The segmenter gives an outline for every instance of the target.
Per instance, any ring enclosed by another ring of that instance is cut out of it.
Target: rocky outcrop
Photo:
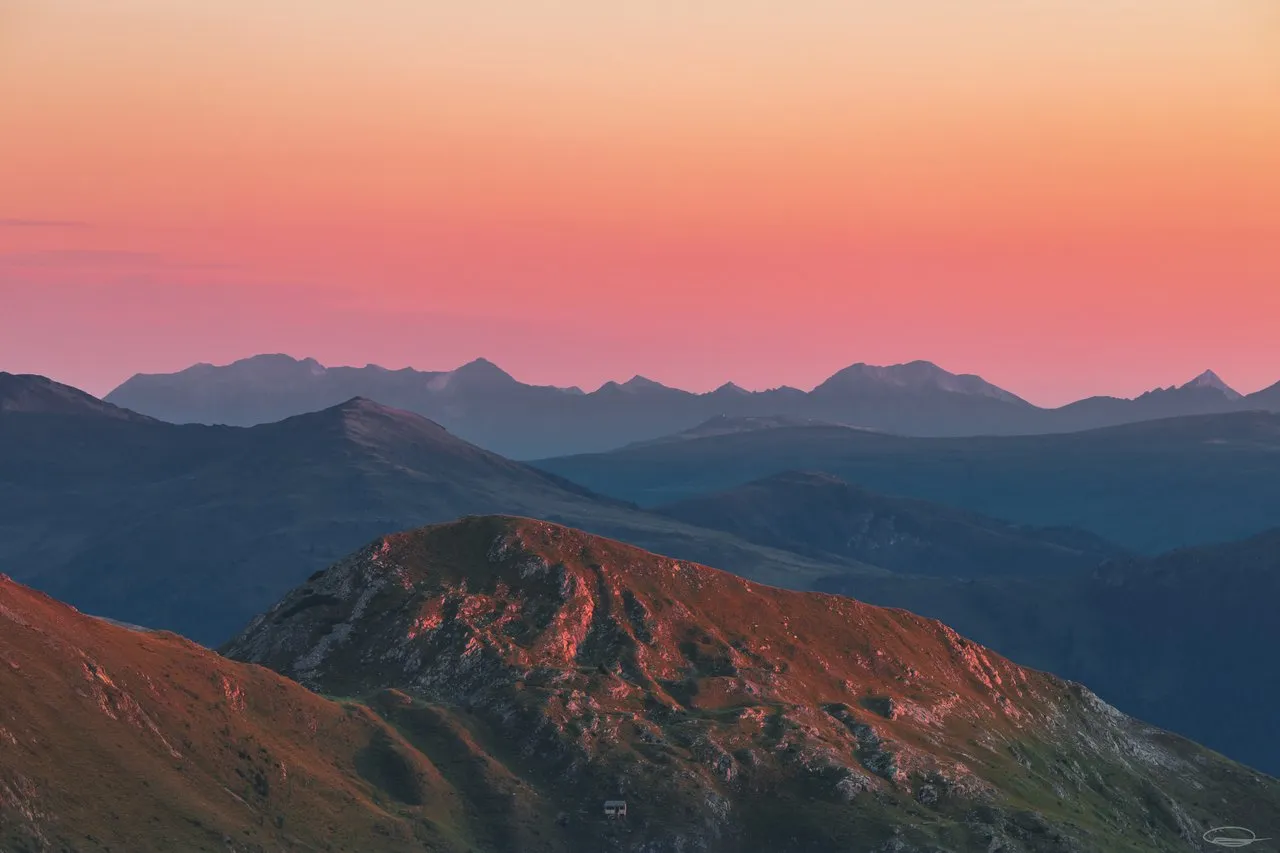
[[[439,707],[494,735],[485,748],[562,814],[591,813],[607,797],[628,799],[627,832],[569,821],[565,833],[625,850],[774,850],[883,849],[1050,851],[1091,850],[1183,850],[1195,821],[1221,820],[1204,785],[1233,790],[1233,823],[1262,814],[1280,793],[1275,782],[1121,715],[1080,686],[1017,666],[934,621],[836,596],[784,591],[551,524],[521,519],[482,517],[383,538],[312,579],[254,621],[225,651],[230,656],[271,667],[323,693],[362,697],[395,688],[411,707]],[[1214,768],[1212,783],[1188,781],[1207,766]]]

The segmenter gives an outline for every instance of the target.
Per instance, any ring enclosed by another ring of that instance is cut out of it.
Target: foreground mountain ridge
[[[464,709],[480,731],[509,733],[510,741],[491,741],[504,767],[527,766],[533,812],[556,809],[567,834],[604,799],[627,799],[629,836],[614,837],[605,849],[634,850],[1158,851],[1196,850],[1200,835],[1214,825],[1260,822],[1280,805],[1278,782],[1121,714],[1078,685],[1017,666],[932,620],[829,595],[785,591],[545,522],[505,517],[478,517],[382,538],[310,580],[257,619],[223,651],[234,658],[269,666],[323,693],[376,696],[386,715],[411,731],[424,703]],[[1223,795],[1230,801],[1230,821],[1220,812]]]
[[[234,657],[263,661],[343,700],[329,700],[263,668],[222,657],[172,634],[131,629],[82,614],[0,575],[0,848],[9,853],[265,853],[278,850],[467,853],[689,853],[835,853],[966,853],[970,851],[1107,853],[1199,850],[1198,838],[1215,825],[1262,826],[1280,810],[1280,782],[1120,714],[1081,686],[1015,665],[932,620],[835,596],[787,592],[543,522],[505,517],[479,517],[378,539],[291,593],[224,650]],[[629,803],[625,821],[606,819],[601,802],[618,796]]]
[[[424,754],[404,752],[425,796],[419,807],[396,810],[376,761],[385,754],[397,755],[403,740],[394,727],[363,706],[327,700],[268,670],[231,661],[173,634],[131,630],[84,614],[0,575],[0,790],[0,849],[8,853],[265,853],[278,850],[406,853],[427,850],[457,853],[475,849],[458,793]]]
[[[972,374],[954,374],[924,360],[882,367],[860,363],[842,369],[808,392],[786,386],[751,392],[729,383],[701,395],[670,387],[639,376],[623,383],[607,382],[595,391],[524,384],[483,357],[451,371],[390,370],[380,367],[325,367],[312,358],[298,360],[285,355],[260,355],[222,366],[199,364],[174,374],[136,374],[106,396],[107,401],[168,421],[252,425],[329,407],[356,395],[434,418],[469,440],[507,456],[523,459],[605,450],[686,430],[715,417],[779,417],[828,421],[910,435],[947,436],[1048,433],[1080,430],[1163,417],[1256,409],[1280,409],[1280,384],[1247,396],[1239,395],[1210,370],[1181,386],[1153,390],[1137,398],[1092,397],[1057,409],[1043,409]]]

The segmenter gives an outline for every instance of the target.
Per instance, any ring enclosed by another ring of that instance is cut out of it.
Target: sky
[[[362,0],[222,0],[218,4],[144,0],[0,0],[0,370],[40,373],[102,395],[129,376],[277,351],[337,364],[448,369],[483,355],[527,383],[591,386],[637,374],[696,391],[732,380],[745,387],[812,386],[844,365],[929,359],[954,372],[974,372],[1043,406],[1099,393],[1127,396],[1187,380],[1208,367],[1245,393],[1280,381],[1280,10],[1275,0],[698,0]]]

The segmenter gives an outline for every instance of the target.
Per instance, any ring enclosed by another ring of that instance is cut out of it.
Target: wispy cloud
[[[238,264],[206,262],[190,262],[172,259],[160,253],[116,250],[88,249],[56,249],[0,253],[0,268],[19,269],[43,269],[92,267],[158,270],[166,269],[199,270],[231,270],[240,268]]]
[[[89,223],[81,221],[67,220],[52,220],[21,218],[0,218],[0,228],[36,228],[59,229],[81,229],[90,227]]]
[[[0,265],[14,267],[36,267],[40,268],[87,264],[98,266],[121,266],[154,265],[162,259],[158,253],[88,249],[57,249],[34,251],[0,253]]]

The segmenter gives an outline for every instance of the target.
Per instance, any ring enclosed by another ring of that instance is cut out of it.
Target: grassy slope
[[[920,583],[917,578],[830,578],[819,583],[818,588],[909,609],[944,621],[1021,662],[1079,680],[1127,712],[1185,734],[1220,751],[1273,773],[1280,770],[1280,743],[1272,734],[1275,702],[1280,701],[1280,671],[1264,640],[1275,621],[1274,602],[1280,599],[1280,530],[1237,542],[1179,550],[1157,557],[1116,560],[1092,572],[1033,578],[986,578]]]
[[[171,634],[135,632],[80,614],[36,592],[0,579],[0,793],[0,849],[14,853],[46,850],[156,852],[297,850],[302,851],[464,851],[476,849],[486,823],[467,813],[466,795],[424,753],[409,746],[399,732],[364,705],[326,700],[263,668],[235,663]]]
[[[308,679],[342,700],[325,699],[261,667],[228,660],[173,635],[129,630],[82,614],[6,579],[0,581],[0,845],[7,853],[315,850],[562,853],[705,840],[716,853],[909,848],[985,849],[998,837],[1009,851],[1181,851],[1180,834],[1216,823],[1257,823],[1280,808],[1280,785],[1194,745],[1117,716],[1079,689],[991,654],[927,619],[831,596],[782,591],[552,525],[524,520],[478,518],[387,539],[318,577],[257,624],[269,662],[287,671],[311,640],[348,621],[353,630]],[[597,807],[624,784],[633,815],[623,827],[604,820]],[[350,599],[330,606],[320,590],[349,580]]]
[[[525,520],[478,518],[386,538],[296,590],[229,647],[230,654],[277,668],[325,691],[363,693],[393,685],[420,700],[467,707],[470,716],[520,737],[493,747],[499,755],[536,757],[532,784],[572,801],[608,797],[621,777],[634,800],[632,823],[639,833],[715,834],[699,821],[720,797],[735,816],[726,827],[766,849],[869,849],[903,830],[917,843],[983,850],[992,838],[1020,839],[1009,850],[1068,850],[1068,835],[1092,851],[1182,850],[1180,835],[1225,819],[1257,822],[1280,806],[1280,785],[1192,744],[1125,718],[1071,684],[1012,664],[924,618],[839,597],[774,589],[563,528]],[[935,802],[921,792],[928,784],[942,792]]]

